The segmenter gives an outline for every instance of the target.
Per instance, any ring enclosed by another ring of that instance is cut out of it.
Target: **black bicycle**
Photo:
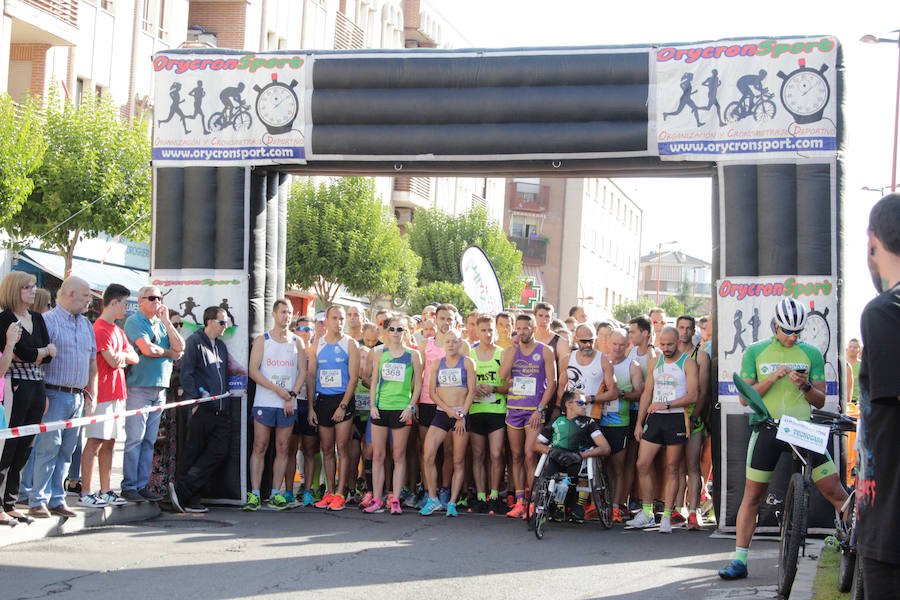
[[[748,117],[753,116],[755,121],[766,121],[774,118],[777,111],[776,105],[773,100],[775,94],[764,88],[760,94],[754,96],[749,102],[735,101],[728,104],[723,114],[725,121],[731,123],[736,122]]]
[[[533,530],[537,539],[542,539],[547,522],[555,515],[558,509],[556,497],[559,486],[569,477],[564,471],[551,476],[543,476],[543,469],[548,455],[542,455],[535,471],[533,491],[529,509],[531,513],[527,521],[529,529]],[[589,493],[598,512],[600,522],[605,530],[612,527],[612,505],[610,484],[602,459],[598,457],[589,457],[583,461],[576,481],[576,491]]]
[[[842,508],[842,513],[850,516],[846,527],[838,527],[836,536],[840,557],[838,576],[838,590],[843,593],[851,592],[851,600],[864,600],[863,588],[861,574],[861,565],[858,559],[857,544],[857,523],[858,511],[855,486],[849,490],[848,500]],[[854,468],[854,477],[857,472]]]
[[[247,130],[251,128],[253,120],[250,111],[250,106],[243,102],[229,111],[225,110],[216,112],[209,117],[207,127],[212,131],[221,131],[230,126],[236,131]]]

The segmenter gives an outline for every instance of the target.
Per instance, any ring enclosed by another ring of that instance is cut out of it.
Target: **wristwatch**
[[[346,411],[347,409],[347,404],[339,404],[339,406],[342,410]]]
[[[289,396],[294,399],[296,399],[297,393],[292,390],[290,391],[289,392]]]
[[[668,410],[671,406],[671,400],[667,399],[665,400],[665,404]]]
[[[804,385],[798,386],[801,391],[805,393],[811,390],[812,388],[812,384],[808,381],[803,384]]]
[[[416,405],[414,404],[410,405],[409,404],[408,408],[412,414],[415,414],[416,410]]]

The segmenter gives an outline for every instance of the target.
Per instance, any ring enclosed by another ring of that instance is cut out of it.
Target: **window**
[[[510,232],[513,237],[531,238],[539,236],[539,219],[535,217],[528,217],[517,215],[512,215],[510,222]]]
[[[142,13],[142,28],[144,32],[152,33],[153,29],[152,14],[152,0],[143,0]]]

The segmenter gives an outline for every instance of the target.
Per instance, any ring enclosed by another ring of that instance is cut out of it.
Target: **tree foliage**
[[[660,307],[664,310],[668,318],[676,318],[679,316],[686,314],[684,305],[675,295],[667,298],[662,302]]]
[[[322,184],[317,187],[310,181],[299,180],[292,189],[288,207],[286,271],[287,282],[306,288],[312,287],[321,302],[327,306],[333,301],[341,285],[355,295],[404,296],[411,292],[419,269],[420,259],[410,249],[406,239],[401,235],[396,223],[375,194],[373,181],[361,178],[339,178],[328,185]]]
[[[639,299],[622,303],[613,307],[613,315],[615,319],[622,323],[626,323],[631,319],[640,315],[648,315],[650,310],[655,307],[655,303],[647,298],[639,298]]]
[[[42,130],[41,118],[37,110],[38,102],[31,96],[18,106],[7,93],[1,93],[0,98],[0,227],[7,228],[16,216],[34,188],[33,173],[41,164],[47,143]]]
[[[677,300],[682,306],[682,311],[679,315],[699,316],[699,309],[703,303],[703,299],[695,297],[692,292],[691,284],[685,277],[681,283],[679,291],[673,298]]]
[[[103,232],[113,236],[125,232],[133,239],[146,239],[150,226],[151,171],[149,167],[151,144],[144,125],[137,122],[121,121],[111,99],[86,97],[76,106],[74,102],[64,100],[55,92],[50,93],[43,122],[43,131],[47,144],[42,164],[34,173],[34,189],[11,228],[20,237],[40,237],[42,246],[54,249],[64,254],[67,274],[71,269],[72,255],[81,234],[94,237]]]
[[[462,284],[443,281],[437,281],[417,288],[412,294],[409,301],[409,314],[420,314],[426,305],[434,303],[450,303],[457,307],[461,313],[465,314],[475,308],[474,304],[465,292]]]
[[[461,279],[459,268],[460,256],[469,245],[478,245],[487,254],[497,274],[505,303],[519,299],[524,288],[524,277],[522,271],[522,256],[515,244],[509,241],[499,225],[491,221],[485,210],[477,208],[458,216],[449,215],[437,209],[418,210],[415,214],[415,219],[408,229],[410,247],[423,259],[419,278],[422,285],[435,282],[459,283]]]

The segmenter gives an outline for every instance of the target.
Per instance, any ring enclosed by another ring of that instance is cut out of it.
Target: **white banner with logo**
[[[460,268],[464,290],[479,311],[495,315],[504,309],[503,300],[499,281],[494,269],[484,251],[479,246],[471,246],[464,251],[460,261]]]
[[[203,315],[205,308],[214,306],[224,311],[224,319],[228,322],[222,338],[229,352],[229,387],[232,392],[245,393],[247,388],[247,367],[249,363],[249,351],[248,276],[240,270],[202,270],[198,269],[166,270],[161,269],[151,272],[150,283],[160,289],[165,307],[178,311],[182,325],[181,334],[186,339],[197,330],[204,328]]]
[[[837,149],[837,131],[836,62],[838,41],[831,37],[787,38],[716,42],[659,47],[655,54],[656,124],[657,149],[663,160],[698,160],[835,156]]]
[[[774,312],[776,301],[791,296],[807,307],[807,323],[799,339],[819,349],[825,359],[826,406],[835,407],[839,399],[839,383],[840,355],[838,345],[837,287],[834,278],[827,276],[756,277],[733,277],[718,281],[716,298],[718,322],[714,324],[718,342],[718,392],[722,402],[738,402],[738,394],[732,381],[733,374],[740,372],[742,359],[747,347],[754,343],[772,338],[774,334]]]
[[[305,82],[311,66],[311,57],[290,53],[217,53],[193,50],[164,52],[154,55],[155,89],[153,135],[153,162],[159,166],[221,165],[256,165],[305,162]]]

